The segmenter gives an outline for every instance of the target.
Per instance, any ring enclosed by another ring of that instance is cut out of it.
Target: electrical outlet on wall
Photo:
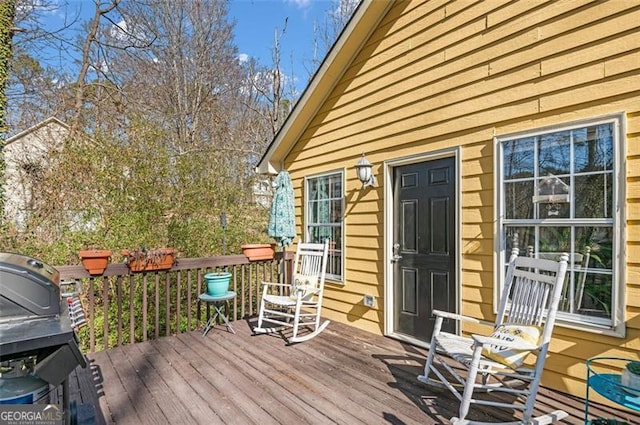
[[[363,301],[365,306],[370,307],[375,307],[375,297],[372,295],[366,294],[365,296],[364,294],[364,299]]]

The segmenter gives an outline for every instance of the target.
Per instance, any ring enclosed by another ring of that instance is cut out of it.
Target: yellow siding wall
[[[597,355],[637,357],[640,346],[640,4],[635,0],[595,1],[399,1],[394,4],[346,71],[284,162],[295,182],[298,212],[303,210],[303,176],[319,172],[346,170],[346,285],[327,285],[324,315],[378,333],[382,333],[384,284],[383,267],[383,200],[382,161],[457,146],[461,147],[461,252],[462,313],[492,318],[494,238],[494,136],[621,112],[626,114],[626,225],[626,338],[614,338],[557,326],[544,379],[544,385],[584,396],[585,358]],[[363,151],[373,164],[380,187],[362,192],[353,167]],[[366,293],[378,297],[375,310],[362,306],[362,295]]]

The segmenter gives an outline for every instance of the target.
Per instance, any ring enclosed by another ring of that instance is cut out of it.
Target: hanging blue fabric
[[[281,170],[274,181],[275,188],[272,202],[271,211],[267,232],[269,236],[273,237],[280,246],[283,247],[291,245],[296,235],[294,199],[294,194],[291,179],[287,171]]]
[[[331,239],[332,235],[331,228],[329,225],[330,221],[330,203],[326,188],[327,183],[324,180],[318,183],[316,192],[311,197],[315,200],[316,208],[315,214],[316,212],[315,222],[320,224],[314,227],[313,232],[315,242],[323,242],[327,239]]]

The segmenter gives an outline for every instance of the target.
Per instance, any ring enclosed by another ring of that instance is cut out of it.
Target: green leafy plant
[[[631,361],[626,365],[626,369],[632,374],[640,376],[640,361]]]
[[[144,247],[136,249],[125,249],[121,251],[122,255],[125,257],[125,261],[132,271],[136,271],[153,270],[161,268],[171,268],[175,262],[175,256],[176,250],[173,248],[168,248],[148,249]]]
[[[592,420],[588,423],[591,425],[629,425],[627,422],[614,419],[598,418]]]

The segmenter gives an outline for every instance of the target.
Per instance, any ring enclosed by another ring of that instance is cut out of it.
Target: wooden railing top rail
[[[171,269],[163,270],[163,272],[198,269],[217,268],[221,268],[238,265],[251,264],[245,255],[227,255],[223,256],[192,258],[177,258],[175,263]],[[82,265],[72,265],[54,266],[59,271],[61,280],[108,276],[119,276],[128,275],[131,273],[126,263],[122,262],[120,263],[110,263],[107,267],[102,275],[95,276],[91,276]],[[285,260],[289,260],[293,259],[294,253],[286,250],[285,255]],[[279,260],[283,258],[283,253],[278,251],[275,255],[275,260]],[[155,271],[150,271],[146,272],[136,272],[136,274],[149,273],[155,273]]]

